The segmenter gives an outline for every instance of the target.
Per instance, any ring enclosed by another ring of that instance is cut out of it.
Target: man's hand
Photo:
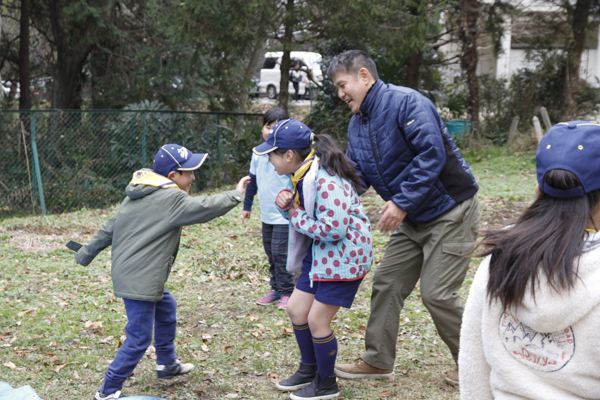
[[[244,211],[246,210],[242,211],[242,224],[244,223],[246,219],[250,219],[251,215],[251,212],[249,211]]]
[[[376,227],[382,232],[394,232],[403,221],[407,214],[406,212],[397,206],[392,200],[386,202],[382,208],[380,209],[379,214],[383,214]]]
[[[239,181],[236,187],[236,191],[237,190],[243,194],[245,191],[245,186],[250,183],[251,178],[249,177],[251,176],[245,176]]]
[[[292,200],[293,194],[288,190],[282,190],[278,195],[276,199],[276,203],[278,207],[282,209],[286,209],[289,205]]]

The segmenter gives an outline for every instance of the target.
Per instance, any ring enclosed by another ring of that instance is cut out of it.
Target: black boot
[[[300,389],[305,387],[309,385],[314,378],[317,373],[317,364],[305,364],[301,362],[299,367],[297,371],[289,378],[280,381],[276,383],[277,389],[284,391],[292,391]]]
[[[329,376],[319,383],[320,379],[318,373],[317,373],[313,381],[309,385],[302,389],[290,394],[290,398],[296,400],[318,400],[331,399],[339,396],[339,391],[335,375]]]

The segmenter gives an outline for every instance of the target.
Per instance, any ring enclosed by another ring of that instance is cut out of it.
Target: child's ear
[[[174,175],[178,172],[176,171],[172,171],[167,175],[167,179],[168,178],[172,180]]]
[[[288,150],[285,155],[286,157],[286,161],[288,162],[292,162],[294,158],[295,155],[293,151],[292,150]]]
[[[537,197],[540,197],[542,192],[540,187],[539,184],[540,183],[536,183],[534,190],[535,192]]]

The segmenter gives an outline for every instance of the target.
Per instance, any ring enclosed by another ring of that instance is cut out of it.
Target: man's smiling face
[[[334,85],[337,90],[340,99],[347,103],[351,111],[355,114],[360,111],[360,107],[367,93],[370,86],[368,76],[365,80],[365,77],[361,75],[362,70],[356,75],[349,73],[340,71],[335,74],[332,79]]]

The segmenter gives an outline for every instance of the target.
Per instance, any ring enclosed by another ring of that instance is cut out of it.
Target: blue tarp
[[[24,386],[16,389],[13,389],[8,383],[0,381],[0,400],[42,400],[29,385]],[[126,398],[129,400],[164,400],[159,398],[144,396],[127,396]],[[92,395],[88,397],[92,397]]]

